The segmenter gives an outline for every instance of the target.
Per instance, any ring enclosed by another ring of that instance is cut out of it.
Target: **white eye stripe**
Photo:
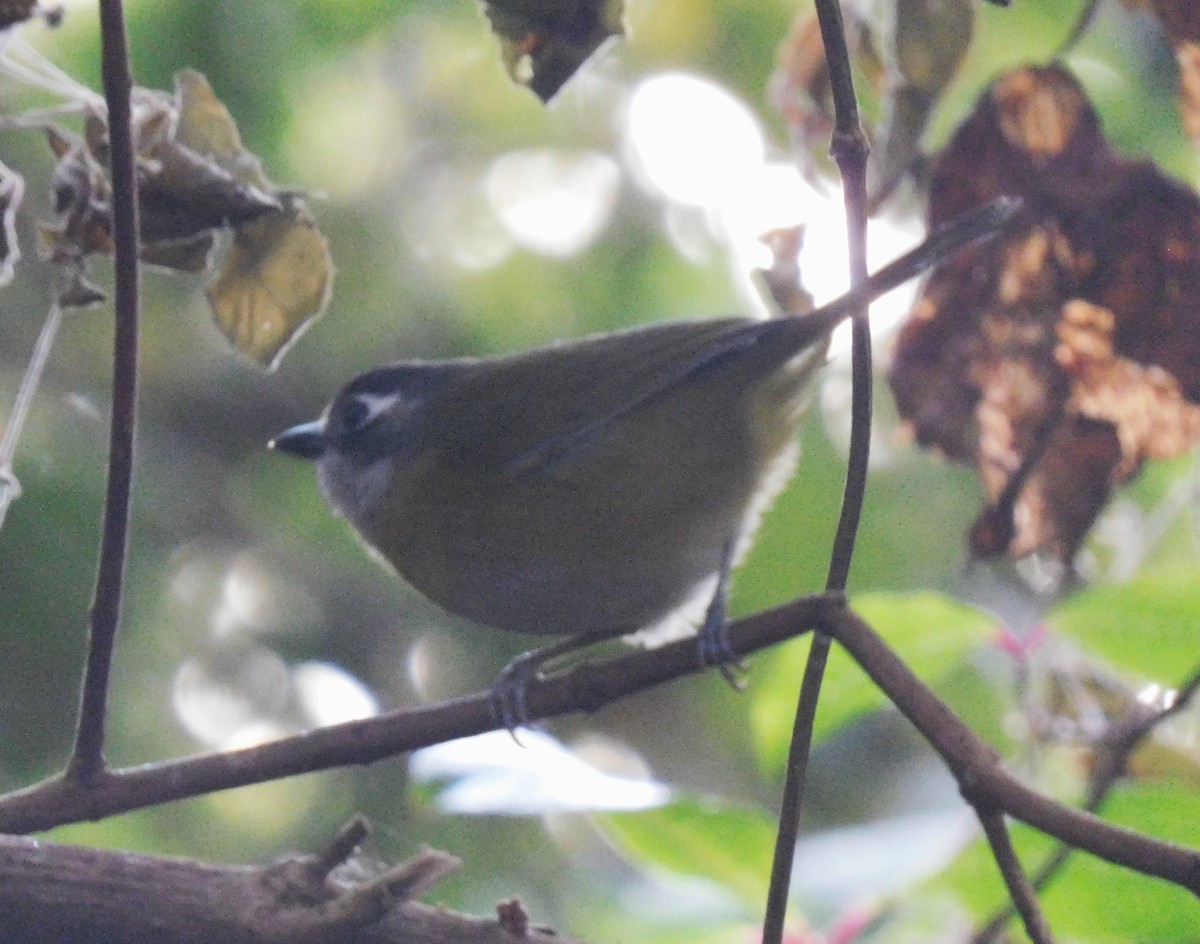
[[[389,394],[383,395],[364,393],[356,395],[355,400],[367,409],[362,419],[355,424],[360,428],[370,423],[379,415],[395,406],[401,399],[401,394]]]

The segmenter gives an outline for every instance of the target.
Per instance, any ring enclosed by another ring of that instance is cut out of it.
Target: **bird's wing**
[[[576,399],[588,408],[561,425],[561,429],[510,458],[506,469],[513,474],[534,474],[546,471],[585,452],[591,444],[617,421],[648,406],[680,384],[732,363],[787,329],[796,334],[794,327],[783,321],[755,321],[738,317],[703,321],[674,322],[573,343],[567,351],[578,355],[579,363],[572,378],[579,386]],[[747,371],[746,384],[755,384],[761,376],[790,358],[800,347],[785,344],[761,359],[761,373]],[[609,370],[596,377],[596,363],[609,363]],[[563,359],[563,370],[572,372],[574,356]],[[634,344],[620,345],[634,333],[641,335]],[[610,352],[598,349],[604,343],[611,345]]]

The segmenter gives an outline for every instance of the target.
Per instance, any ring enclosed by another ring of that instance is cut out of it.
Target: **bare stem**
[[[1022,917],[1026,931],[1034,944],[1053,944],[1053,936],[1041,910],[1034,887],[1025,873],[1013,847],[1007,826],[1001,813],[989,810],[976,810],[998,866],[1004,879],[1014,906]]]
[[[830,147],[841,172],[848,236],[849,263],[852,286],[867,280],[866,245],[867,198],[866,193],[866,158],[870,150],[860,124],[840,6],[837,0],[817,0],[816,6],[834,102],[835,128]],[[763,944],[781,944],[812,738],[813,727],[830,646],[830,638],[820,632],[814,634],[800,690],[786,770],[763,929]],[[852,410],[849,458],[841,511],[833,546],[825,589],[839,593],[846,587],[864,500],[868,467],[872,409],[871,345],[866,305],[853,314],[852,377]]]
[[[101,0],[102,74],[107,109],[111,155],[115,329],[108,477],[96,583],[90,613],[90,629],[74,749],[67,775],[85,785],[99,780],[107,770],[104,755],[107,702],[113,654],[121,617],[121,604],[127,552],[136,419],[138,343],[138,214],[130,104],[132,84],[122,0]]]
[[[330,726],[249,748],[155,762],[132,768],[109,771],[89,785],[67,774],[0,797],[0,833],[27,833],[68,823],[90,820],[194,796],[342,766],[369,763],[426,746],[496,729],[493,693],[485,692],[451,701]],[[575,711],[592,711],[665,682],[699,672],[693,639],[682,639],[656,649],[632,651],[606,661],[584,663],[530,682],[526,705],[531,722]],[[827,624],[846,603],[839,594],[796,599],[780,607],[737,620],[729,628],[730,646],[741,657],[795,636],[812,626]]]
[[[1200,852],[1116,825],[1042,796],[1006,770],[993,750],[957,717],[836,594],[800,599],[731,623],[729,638],[735,654],[743,656],[798,634],[805,626],[824,626],[945,760],[966,799],[978,810],[1005,814],[1090,854],[1200,894]],[[159,762],[108,773],[90,788],[65,775],[0,797],[0,832],[32,832],[217,791],[347,765],[366,764],[407,751],[496,728],[490,691],[467,698],[328,727],[250,748]],[[653,686],[697,671],[694,641],[687,638],[654,650],[634,651],[604,662],[587,663],[533,682],[528,693],[529,718],[536,720],[580,710],[590,711]]]
[[[1133,703],[1124,717],[1118,719],[1111,724],[1098,748],[1084,809],[1089,812],[1098,812],[1114,786],[1125,773],[1129,758],[1137,747],[1159,724],[1183,710],[1192,702],[1200,688],[1200,669],[1195,669],[1176,692],[1174,700],[1167,706],[1155,709],[1138,700]],[[1036,870],[1032,880],[1034,889],[1043,890],[1070,859],[1074,848],[1063,843],[1058,845]],[[999,939],[1010,919],[1017,913],[1012,902],[998,910],[973,938],[974,944],[989,944]]]

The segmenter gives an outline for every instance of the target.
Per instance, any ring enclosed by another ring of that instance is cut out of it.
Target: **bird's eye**
[[[364,429],[382,413],[393,407],[399,399],[397,395],[379,395],[362,393],[355,396],[344,404],[341,409],[341,423],[343,430],[349,433],[356,433]]]
[[[345,405],[342,412],[342,425],[347,432],[356,432],[362,429],[372,417],[372,412],[369,406],[360,399],[354,399]]]

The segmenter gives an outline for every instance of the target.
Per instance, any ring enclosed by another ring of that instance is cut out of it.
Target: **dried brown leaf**
[[[829,140],[834,127],[833,104],[819,22],[815,14],[806,10],[797,14],[776,55],[776,67],[768,83],[768,96],[774,108],[784,119],[797,146],[797,156],[802,172],[813,181],[831,177],[836,173],[829,155]],[[860,94],[882,96],[886,80],[884,65],[876,46],[870,23],[851,5],[844,10],[846,39],[857,71],[856,81]]]
[[[1197,442],[1200,395],[1200,200],[1192,190],[1163,176],[1152,164],[1122,159],[1104,140],[1097,117],[1074,78],[1062,68],[1025,68],[1004,76],[990,89],[935,163],[929,215],[931,227],[999,195],[1020,196],[1027,206],[1025,222],[1002,240],[968,251],[933,275],[899,338],[890,377],[900,411],[919,443],[976,466],[990,502],[971,533],[975,553],[1023,555],[1039,549],[1069,562],[1113,488],[1136,473],[1145,459],[1175,454]]]
[[[1060,343],[1056,351],[1057,361],[1071,377],[1071,394],[1067,406],[1068,411],[1113,424],[1121,448],[1122,462],[1116,471],[1119,480],[1127,479],[1145,459],[1174,457],[1200,444],[1200,406],[1184,397],[1176,378],[1157,364],[1145,365],[1116,353],[1113,347],[1115,316],[1108,310],[1077,298],[1065,304],[1058,328]]]
[[[209,158],[240,181],[262,190],[272,189],[270,182],[263,174],[260,161],[243,146],[237,126],[228,110],[215,94],[205,76],[196,70],[185,69],[175,75],[177,114],[176,138],[181,145]]]

